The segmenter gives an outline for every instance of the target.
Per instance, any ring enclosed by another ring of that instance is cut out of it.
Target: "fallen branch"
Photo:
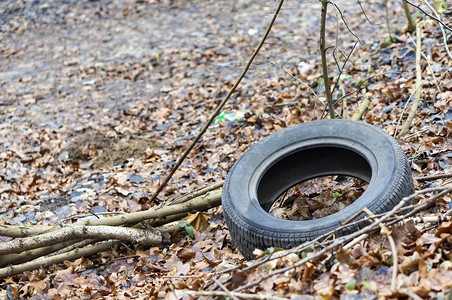
[[[205,187],[195,191],[182,196],[176,198],[170,201],[169,205],[173,205],[182,203],[203,195],[207,193],[208,192],[215,190],[222,187],[224,183],[224,181],[223,180],[213,184]]]
[[[362,101],[362,102],[352,115],[351,120],[355,120],[356,121],[360,120],[362,116],[369,108],[370,100],[368,99],[366,99]]]
[[[221,204],[221,189],[208,192],[207,193],[185,202],[178,204],[161,206],[143,211],[133,213],[123,214],[111,217],[98,219],[88,220],[78,223],[67,225],[65,227],[96,226],[116,226],[133,225],[147,220],[158,221],[161,225],[165,224],[164,221],[171,216],[179,214],[185,214],[190,212],[207,210]],[[0,228],[0,236],[16,237],[21,237],[35,235],[57,230],[62,227],[58,225],[54,226],[42,226],[27,228],[2,225]],[[170,223],[173,219],[170,218]]]
[[[75,250],[61,254],[48,257],[39,258],[19,265],[11,266],[3,268],[0,268],[0,278],[3,278],[19,274],[23,272],[51,266],[51,265],[61,263],[67,260],[74,260],[81,257],[88,256],[101,252],[106,251],[111,249],[113,245],[118,243],[121,241],[106,241],[95,245]]]
[[[155,230],[146,230],[130,228],[107,226],[78,226],[74,227],[64,227],[58,230],[35,236],[11,240],[0,244],[0,255],[4,255],[13,253],[17,253],[46,246],[65,242],[76,239],[96,239],[100,240],[115,239],[131,243],[134,243],[146,246],[162,244],[163,239],[159,231]]]
[[[0,268],[8,265],[13,265],[22,263],[56,252],[67,247],[72,245],[75,242],[80,241],[78,240],[74,241],[70,241],[62,243],[44,247],[36,249],[24,251],[17,254],[3,255],[0,258]]]
[[[316,259],[337,248],[347,244],[348,249],[362,240],[365,235],[374,231],[381,224],[386,222],[403,208],[407,202],[425,193],[441,191],[441,192],[431,198],[431,199],[421,206],[425,208],[427,203],[433,203],[440,197],[452,191],[452,185],[447,186],[424,189],[404,198],[390,211],[384,214],[372,223],[357,231],[333,240],[328,245],[322,245],[323,248],[290,266],[288,266],[275,270],[264,275],[253,281],[234,290],[236,292],[249,288],[273,276],[285,273],[285,272],[298,267],[312,260]],[[244,269],[243,271],[247,271],[261,264],[263,260],[267,259],[268,260],[278,259],[293,253],[299,253],[316,243],[316,241],[323,239],[330,235],[335,233],[339,228],[323,235],[308,243],[296,247],[275,258],[270,258],[264,257],[252,265]],[[405,217],[398,217],[396,223],[400,221],[399,218],[403,219]],[[389,221],[388,225],[391,225]]]
[[[36,228],[26,228],[10,226],[0,226],[0,235],[11,236],[16,235],[22,237],[0,244],[0,268],[10,264],[15,264],[6,268],[0,269],[0,278],[43,267],[84,256],[93,254],[110,249],[111,243],[102,242],[94,246],[86,246],[100,240],[114,240],[116,244],[122,241],[143,245],[158,245],[163,243],[162,232],[175,232],[180,229],[177,225],[170,226],[159,231],[152,228],[156,224],[162,225],[181,219],[190,212],[207,210],[221,204],[221,189],[211,190],[222,184],[222,182],[213,186],[207,187],[197,192],[178,199],[179,204],[164,205],[145,211],[86,221],[74,224],[50,226],[40,226]],[[127,225],[135,227],[118,227],[123,225]],[[55,253],[51,256],[41,257],[51,253]],[[138,227],[150,228],[152,229],[142,229]],[[190,198],[200,194],[195,198]]]

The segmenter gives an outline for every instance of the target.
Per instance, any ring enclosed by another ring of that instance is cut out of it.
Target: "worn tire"
[[[254,258],[253,252],[255,248],[264,249],[271,247],[289,248],[313,239],[338,227],[357,212],[366,207],[376,214],[386,212],[399,203],[402,198],[414,192],[413,180],[408,162],[403,152],[392,137],[375,127],[362,122],[347,120],[322,120],[297,125],[281,130],[258,143],[243,154],[230,170],[223,187],[222,202],[224,217],[233,241],[245,258],[250,259]],[[270,215],[268,211],[275,200],[285,191],[298,183],[314,178],[329,175],[343,175],[357,177],[369,183],[364,193],[353,203],[341,211],[318,219],[303,221],[295,221],[280,219]],[[341,234],[346,234],[359,228],[342,230]]]

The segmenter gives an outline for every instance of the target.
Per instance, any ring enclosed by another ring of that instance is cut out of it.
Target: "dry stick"
[[[413,179],[419,182],[434,180],[439,179],[447,178],[451,178],[452,176],[452,171],[451,173],[437,174],[429,175],[421,177],[414,177]]]
[[[421,84],[417,85],[414,92],[412,93],[405,104],[405,105],[400,116],[395,129],[393,136],[396,137],[397,135],[397,129],[399,126],[402,120],[406,110],[408,106],[411,102],[411,101],[414,97],[415,94],[420,87],[421,87],[422,83],[421,81]]]
[[[410,218],[403,223],[405,223],[411,220],[413,220],[414,224],[418,224],[423,223],[425,224],[430,223],[437,223],[447,222],[451,220],[452,218],[449,214],[452,213],[452,209],[448,211],[443,215],[435,216],[418,217]]]
[[[406,202],[414,198],[423,193],[433,191],[444,190],[445,188],[447,193],[447,187],[443,187],[437,188],[426,189],[418,191],[411,195],[403,198],[393,209],[386,213],[382,216],[369,225],[351,234],[342,237],[332,241],[330,244],[314,254],[305,258],[290,266],[285,267],[271,272],[267,274],[260,277],[254,281],[240,287],[233,291],[238,291],[246,289],[259,283],[266,279],[276,275],[284,273],[289,270],[300,266],[311,260],[320,256],[327,252],[333,250],[339,246],[351,241],[350,245],[352,246],[360,241],[361,236],[366,233],[374,230],[380,223],[384,222],[393,215],[401,208],[406,204]]]
[[[78,223],[66,225],[66,227],[95,226],[103,225],[116,226],[136,224],[146,220],[162,220],[170,216],[193,211],[206,210],[221,204],[221,194],[222,190],[218,189],[209,192],[205,194],[183,203],[172,205],[168,205],[133,213],[124,214],[107,218],[88,220]],[[6,235],[6,233],[20,234],[21,232],[18,227],[14,232],[9,226],[4,226],[5,231],[2,230],[2,226],[0,226],[0,235],[12,237],[19,237],[14,235]],[[37,229],[33,230],[38,234],[59,229],[59,226],[48,226],[41,228],[41,232]]]
[[[342,118],[346,119],[348,115],[347,108],[348,104],[347,102],[347,98],[344,98],[342,102]]]
[[[101,252],[105,251],[110,250],[113,245],[119,243],[119,241],[107,241],[98,244],[80,249],[76,249],[72,251],[65,253],[48,257],[44,257],[36,259],[32,261],[19,265],[0,268],[0,278],[3,278],[19,274],[23,272],[51,266],[51,265],[60,263],[66,260],[73,260],[85,256],[89,256]]]
[[[406,0],[402,0],[403,7],[407,18],[409,27],[409,31],[412,32],[415,30],[416,26],[413,20],[410,9]]]
[[[50,229],[55,228],[52,226],[40,226],[26,227],[7,225],[0,225],[0,236],[12,237],[14,238],[31,236],[42,233],[43,232]]]
[[[351,119],[352,120],[359,121],[362,116],[369,108],[370,100],[368,99],[366,99],[362,101],[362,102],[359,106],[355,111]]]
[[[437,191],[442,191],[436,195],[432,197],[426,202],[422,204],[417,206],[411,211],[410,211],[403,216],[399,216],[399,217],[389,222],[388,221],[388,225],[392,225],[402,221],[412,216],[426,208],[430,207],[432,205],[436,202],[436,200],[449,193],[452,192],[452,184],[448,184],[448,185],[440,187],[441,188],[432,188],[432,190]],[[429,189],[426,189],[422,191],[425,191]]]
[[[395,243],[390,231],[389,230],[386,225],[380,223],[379,225],[381,229],[381,233],[385,234],[387,237],[389,241],[392,253],[393,263],[393,268],[391,284],[391,290],[394,291],[396,290],[396,283],[398,264],[397,255],[397,251]],[[367,207],[362,210],[365,212],[371,217],[375,217],[375,216]]]
[[[286,298],[275,296],[270,295],[252,294],[233,292],[225,293],[227,292],[217,291],[188,291],[188,294],[195,296],[199,296],[212,297],[217,296],[227,298],[227,297],[231,297],[230,295],[234,296],[237,298],[243,299],[248,300],[246,299],[255,300],[286,300],[289,298]]]
[[[280,0],[279,4],[270,23],[267,28],[266,32],[250,58],[244,69],[238,78],[235,83],[226,96],[217,107],[210,117],[206,124],[198,134],[189,147],[179,159],[176,164],[171,170],[164,180],[159,186],[157,190],[152,196],[148,202],[154,201],[158,195],[164,188],[185,159],[203,135],[219,113],[234,92],[249,69],[253,61],[259,52],[268,36],[273,25],[277,17],[284,2],[284,0]]]
[[[231,293],[223,284],[214,278],[212,279],[227,295],[227,296],[235,300],[239,300],[236,296]]]
[[[4,255],[14,253],[19,253],[24,251],[64,242],[71,240],[84,238],[93,239],[100,239],[104,240],[113,239],[146,245],[157,245],[162,244],[163,239],[159,231],[155,230],[144,230],[112,226],[80,226],[78,227],[63,227],[62,229],[36,236],[16,239],[6,242],[0,243],[0,255]]]
[[[65,253],[70,252],[77,249],[82,248],[95,243],[98,242],[102,241],[98,239],[86,239],[78,242],[76,242],[53,253],[52,254],[52,255],[56,255]]]
[[[422,82],[422,74],[420,62],[421,54],[421,32],[420,28],[422,23],[418,23],[416,27],[416,53],[415,57],[416,79],[416,86],[421,86]],[[421,88],[417,88],[414,96],[412,105],[411,110],[409,114],[401,131],[398,136],[399,137],[406,133],[409,129],[414,118],[420,102]]]
[[[22,263],[44,256],[53,253],[73,244],[74,242],[81,241],[79,240],[75,240],[53,245],[40,248],[32,250],[28,250],[17,254],[3,255],[0,258],[0,268],[8,265],[13,265]]]
[[[223,186],[224,182],[223,180],[221,181],[216,183],[197,190],[188,194],[181,196],[170,201],[169,205],[173,205],[182,203],[192,199],[200,196],[206,194],[206,193],[219,188]]]
[[[322,0],[321,18],[320,39],[320,48],[322,63],[323,78],[324,80],[325,92],[329,109],[330,118],[333,119],[335,118],[335,114],[332,97],[331,89],[329,79],[327,63],[326,55],[325,40],[326,21],[327,9],[329,2],[328,0]]]
[[[316,98],[324,107],[327,106],[323,102],[318,96],[312,88],[307,84],[302,81],[292,74],[287,70],[282,67],[282,66],[270,61],[270,65],[271,64],[279,68],[283,71],[293,79],[303,86],[309,89],[311,92]]]

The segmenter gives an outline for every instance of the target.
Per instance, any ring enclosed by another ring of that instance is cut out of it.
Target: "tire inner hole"
[[[324,176],[314,178],[300,183],[290,188],[279,196],[270,208],[269,213],[274,216],[282,219],[299,221],[317,219],[333,214],[345,208],[351,204],[363,194],[368,185],[366,182],[356,177],[336,175]]]
[[[260,179],[256,187],[257,197],[258,202],[265,211],[270,212],[276,200],[287,192],[290,196],[296,197],[297,193],[307,196],[312,213],[310,214],[312,218],[319,218],[327,214],[318,212],[314,216],[314,212],[317,208],[314,197],[317,192],[320,195],[325,195],[326,191],[325,189],[312,190],[311,194],[307,191],[302,189],[303,193],[296,190],[298,186],[306,182],[306,186],[321,185],[331,187],[331,200],[326,203],[334,203],[341,197],[332,197],[333,192],[341,193],[341,186],[344,185],[343,189],[352,188],[362,187],[362,192],[364,192],[366,184],[370,182],[373,175],[371,163],[364,155],[347,145],[337,145],[333,144],[328,144],[312,145],[308,148],[304,148],[298,149],[287,155],[283,155],[271,163],[263,164],[264,169],[260,176]],[[350,178],[351,183],[347,185],[342,178]],[[284,201],[283,205],[290,203],[290,201]],[[319,199],[326,199],[326,196],[321,196]],[[347,204],[344,208],[350,204],[349,201],[345,201]],[[292,193],[289,191],[295,187]],[[319,210],[323,207],[319,204]],[[333,198],[337,199],[332,202]]]

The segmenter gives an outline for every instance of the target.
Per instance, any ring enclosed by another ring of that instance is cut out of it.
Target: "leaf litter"
[[[319,5],[308,2],[294,2],[284,10],[258,59],[225,109],[227,116],[241,112],[241,119],[226,118],[212,126],[154,204],[147,202],[163,178],[200,129],[215,106],[227,92],[262,33],[271,15],[272,2],[174,1],[67,1],[58,4],[44,1],[8,0],[1,3],[0,38],[0,113],[0,224],[47,225],[93,216],[90,211],[96,214],[139,211],[223,179],[235,160],[254,143],[287,126],[320,118],[324,108],[310,91],[274,64],[280,65],[320,95],[323,88],[317,48]],[[206,214],[201,212],[189,217],[182,229],[169,234],[171,246],[136,249],[121,244],[97,255],[3,279],[0,283],[0,297],[36,299],[98,298],[187,299],[204,296],[189,293],[221,290],[216,282],[223,282],[227,289],[237,289],[271,272],[296,263],[319,250],[314,247],[297,254],[268,248],[255,252],[260,256],[280,257],[254,267],[241,256],[232,244],[219,207]],[[397,292],[390,289],[393,268],[392,255],[384,235],[375,234],[349,249],[340,249],[330,257],[321,257],[241,291],[248,294],[297,298],[342,298],[365,299],[409,297],[446,297],[452,287],[451,221],[430,225],[407,223],[394,228],[392,233],[398,249]],[[338,83],[335,98],[351,94],[339,102],[343,116],[349,117],[362,98],[370,99],[370,109],[364,116],[365,121],[393,134],[400,130],[399,118],[406,116],[405,107],[415,89],[413,37],[408,32],[398,31],[394,42],[385,45],[386,28],[366,25],[359,7],[339,2],[349,26],[365,43],[356,49]],[[452,161],[452,120],[450,116],[452,93],[451,61],[445,52],[439,27],[433,25],[423,30],[423,42],[429,62],[423,59],[423,105],[417,113],[412,130],[399,141],[408,156],[415,178],[450,172]],[[451,195],[445,195],[431,207],[419,213],[420,218],[441,215],[452,208]],[[352,37],[340,21],[338,31],[331,29],[331,38],[337,33],[338,44],[345,52],[353,47]],[[327,194],[308,188],[287,196],[314,195],[328,202],[338,198],[334,183]],[[364,5],[368,19],[383,24],[385,12],[378,3]],[[394,30],[404,28],[401,7],[390,11],[390,25]],[[435,187],[448,182],[446,177],[432,180],[416,180],[416,188]],[[297,210],[294,216],[314,217],[316,211]],[[330,68],[334,80],[339,76],[337,68]],[[416,199],[420,204],[428,194]]]

